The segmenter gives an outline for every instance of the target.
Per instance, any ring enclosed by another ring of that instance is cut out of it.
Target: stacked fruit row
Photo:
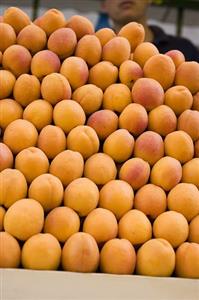
[[[176,49],[162,55],[153,44],[144,41],[144,27],[134,22],[125,25],[118,34],[107,28],[95,32],[92,23],[83,16],[74,16],[66,21],[61,11],[50,9],[32,23],[28,16],[21,10],[12,6],[5,11],[0,23],[0,122],[1,132],[0,155],[0,244],[0,267],[23,267],[29,269],[54,270],[61,268],[68,271],[85,272],[102,272],[120,274],[136,274],[158,276],[172,276],[199,278],[199,64],[195,62],[186,62],[183,54]]]

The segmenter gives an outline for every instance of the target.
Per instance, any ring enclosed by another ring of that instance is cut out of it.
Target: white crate
[[[132,275],[130,276],[123,276],[103,274],[87,274],[58,271],[34,271],[18,269],[0,269],[1,281],[1,287],[0,300],[54,300],[67,299],[71,300],[75,299],[84,300],[115,300],[119,299],[124,300],[173,300],[199,300],[199,280],[184,279],[176,278],[158,278]]]

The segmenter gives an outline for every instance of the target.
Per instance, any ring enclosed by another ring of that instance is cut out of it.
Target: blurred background
[[[148,12],[149,24],[157,25],[161,27],[169,34],[177,35],[186,37],[194,43],[199,48],[199,0],[154,0],[153,3]],[[16,6],[21,8],[28,13],[31,18],[34,19],[42,14],[46,10],[50,8],[56,8],[61,10],[68,19],[71,15],[78,14],[83,15],[89,18],[95,25],[98,23],[100,7],[100,0],[37,0],[0,0],[0,15],[2,15],[5,9],[10,6]]]

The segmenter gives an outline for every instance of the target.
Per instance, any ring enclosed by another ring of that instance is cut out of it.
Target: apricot
[[[62,100],[71,98],[71,88],[69,83],[67,79],[62,75],[58,73],[51,73],[44,77],[41,84],[41,90],[42,98],[47,101],[51,104],[54,105],[61,101]]]
[[[151,131],[146,131],[143,133],[136,139],[134,147],[134,156],[137,157],[141,158],[146,161],[152,166],[161,158],[164,156],[164,143],[162,138],[158,133]]]
[[[186,219],[182,214],[175,211],[168,211],[159,215],[155,220],[153,224],[153,236],[156,238],[162,238],[166,240],[175,248],[179,246],[185,241],[186,241],[189,233],[189,227],[188,223]]]
[[[110,134],[117,130],[118,126],[118,116],[112,111],[107,109],[103,109],[95,112],[89,116],[89,117],[87,120],[87,125],[93,128],[96,132],[99,138],[99,139],[103,140],[107,138]]]
[[[2,52],[0,50],[0,66],[2,64],[2,60],[3,56]]]
[[[102,208],[96,208],[87,215],[84,221],[83,226],[83,232],[88,233],[92,236],[93,236],[97,243],[100,244],[105,242],[116,237],[118,232],[118,226],[116,218],[114,214],[110,211],[106,209]]]
[[[86,84],[78,88],[74,91],[72,95],[72,99],[79,103],[83,109],[86,115],[92,114],[94,112],[100,109],[100,108],[102,104],[103,96],[103,92],[100,88],[93,84]]]
[[[49,168],[49,164],[48,159],[44,152],[38,148],[34,147],[31,147],[24,149],[17,154],[15,158],[15,169],[17,169],[23,173],[28,183],[30,183],[37,177],[42,174],[47,173]]]
[[[27,193],[27,189],[28,189],[26,180],[24,175],[19,170],[13,169],[9,169],[9,168],[2,171],[1,170],[0,177],[0,204],[6,206],[4,207],[9,208],[12,204],[21,199],[26,197]]]
[[[73,90],[74,90],[86,84],[88,79],[89,73],[88,67],[85,61],[80,57],[71,56],[71,57],[66,58],[62,63],[61,67],[60,72],[69,82]]]
[[[112,158],[108,155],[104,153],[96,153],[87,159],[85,163],[84,170],[84,176],[88,178],[98,185],[103,185],[110,181],[110,180],[114,180],[116,178],[117,172],[116,166]]]
[[[74,234],[66,241],[62,250],[62,268],[67,271],[78,272],[89,273],[94,272],[97,270],[99,263],[99,250],[97,244],[95,240],[90,234],[82,232],[79,232]]]
[[[69,133],[71,129],[79,125],[84,125],[86,118],[84,111],[80,105],[76,101],[72,100],[63,100],[61,101],[55,105],[53,113],[53,119],[56,126],[58,126],[63,129],[65,133]]]
[[[198,188],[199,188],[199,158],[193,158],[193,159],[185,163],[182,168],[182,182],[188,183],[192,183],[193,184]]]
[[[65,19],[64,15],[61,11],[54,8],[47,10],[41,17],[38,25],[44,30],[47,35],[48,36],[49,36],[55,31],[60,28],[66,27],[65,26]]]
[[[169,56],[162,54],[156,54],[148,59],[144,66],[144,77],[151,78],[157,80],[162,86],[164,90],[166,90],[170,87],[171,87],[174,82],[175,76],[175,65],[173,61]]]
[[[131,92],[129,88],[124,84],[120,83],[115,83],[106,88],[103,98],[103,108],[118,112],[119,113],[121,113],[126,106],[132,102]]]
[[[44,229],[44,233],[49,233],[53,235],[59,242],[65,242],[70,236],[79,231],[80,224],[80,220],[78,215],[75,211],[68,207],[57,207],[50,211],[45,220]]]
[[[194,147],[195,152],[194,156],[195,158],[199,158],[199,139],[195,142]]]
[[[35,100],[40,98],[40,83],[37,77],[33,75],[25,74],[21,74],[17,79],[14,86],[13,93],[14,99],[20,104],[24,107],[25,107],[29,104]]]
[[[2,64],[4,69],[7,70],[11,71],[16,77],[20,76],[20,75],[25,73],[29,73],[30,68],[31,64],[32,57],[29,51],[24,47],[20,45],[11,45],[4,51],[3,55]]]
[[[136,192],[134,200],[134,208],[141,211],[147,216],[152,219],[156,219],[160,214],[166,211],[167,205],[166,193],[165,192],[162,188],[153,184],[147,184],[143,186]]]
[[[92,66],[96,64],[100,61],[102,53],[102,47],[100,42],[98,38],[94,35],[86,34],[88,35],[84,35],[78,42],[75,51],[75,56],[80,57],[90,66]]]
[[[1,37],[0,50],[2,53],[10,46],[15,44],[16,42],[16,35],[14,30],[13,27],[8,24],[2,22],[1,24],[0,22],[0,35]]]
[[[167,277],[171,276],[175,268],[175,253],[172,247],[169,242],[164,239],[158,238],[156,239],[152,239],[148,241],[140,247],[137,253],[136,270],[137,275],[153,276],[163,277]]]
[[[36,129],[34,125],[28,121],[26,120],[19,119],[12,121],[6,128],[4,132],[3,141],[11,150],[14,154],[16,154],[22,150],[29,147],[34,146],[35,146],[37,142],[38,134]]]
[[[136,158],[134,157],[124,162],[119,172],[119,179],[123,180],[129,183],[135,191],[136,190],[138,189],[147,183],[150,175],[150,168],[149,163],[140,158]]]
[[[194,145],[192,140],[190,136],[185,131],[179,130],[168,134],[165,138],[164,141],[165,155],[171,156],[172,157],[178,160],[182,163],[184,163],[192,159],[194,155]]]
[[[55,176],[51,174],[41,174],[32,181],[29,187],[28,196],[33,199],[37,200],[42,206],[45,212],[48,212],[61,204],[63,199],[63,193],[64,193],[62,184],[60,180]]]
[[[134,194],[132,187],[126,182],[121,180],[111,180],[102,187],[100,191],[99,198],[99,207],[101,207],[109,210],[113,212],[117,219],[118,220],[127,212],[132,209],[133,206]]]
[[[131,48],[130,44],[126,38],[120,36],[116,36],[110,40],[103,46],[102,53],[102,60],[104,61],[108,61],[115,65],[116,66],[120,66],[122,63],[130,58]]]
[[[169,193],[167,199],[168,205],[168,209],[176,211],[182,214],[189,221],[190,221],[196,216],[199,214],[199,191],[195,185],[190,183],[180,183],[174,187]]]
[[[76,35],[78,40],[82,38],[84,36],[88,34],[94,34],[95,30],[94,31],[94,27],[91,21],[87,18],[83,16],[78,15],[74,15],[68,19],[66,23],[66,27],[69,28],[73,29]]]
[[[143,68],[147,60],[151,57],[155,55],[159,54],[159,50],[157,48],[153,43],[149,42],[142,42],[136,47],[133,53],[133,61],[134,61],[139,64],[141,68]]]
[[[37,99],[39,100],[35,100],[25,107],[23,114],[23,119],[24,119],[32,123],[36,128],[39,131],[46,126],[52,123],[53,113],[53,109],[52,105],[48,102],[42,99]]]
[[[108,86],[114,83],[116,83],[118,76],[118,68],[108,61],[102,61],[100,62],[91,68],[90,67],[88,82],[95,85],[100,88],[104,91]]]
[[[0,70],[0,80],[1,84],[0,95],[0,99],[4,99],[12,94],[13,89],[16,79],[15,77],[10,71],[6,70]]]
[[[41,28],[32,23],[29,25],[28,25],[21,30],[17,36],[17,44],[23,46],[29,50],[32,55],[44,49],[46,45],[47,41],[47,39],[45,31]]]
[[[175,65],[176,69],[184,62],[185,62],[185,57],[183,53],[181,51],[177,50],[171,50],[165,53],[165,54],[169,56],[173,61]]]
[[[72,209],[77,212],[80,217],[82,217],[86,216],[93,210],[97,207],[99,199],[99,192],[98,188],[94,182],[87,178],[79,178],[74,180],[66,187],[64,195],[64,205],[71,208]]]
[[[198,215],[194,217],[189,224],[189,232],[188,241],[191,242],[198,243],[199,245],[199,234],[198,230],[199,222],[199,215]]]
[[[41,50],[34,55],[31,62],[31,71],[32,75],[34,75],[40,80],[47,75],[52,73],[56,73],[59,72],[61,64],[58,55],[53,52],[49,50]]]
[[[118,33],[118,37],[119,36],[126,38],[129,42],[131,47],[131,52],[134,52],[135,48],[144,41],[145,37],[145,31],[143,25],[136,22],[129,22],[129,23],[123,26]]]
[[[164,103],[164,104],[168,106],[175,112],[176,116],[178,116],[183,112],[186,110],[191,108],[193,103],[193,97],[189,89],[183,86],[178,85],[168,89],[165,94]]]
[[[119,238],[123,238],[129,240],[132,244],[133,245],[139,245],[144,243],[151,238],[152,234],[152,228],[151,224],[149,220],[144,213],[138,210],[134,209],[133,209],[124,214],[123,216],[120,220],[119,223],[118,228],[118,234]]]
[[[66,149],[66,137],[63,130],[60,128],[56,126],[52,125],[48,125],[44,127],[43,128],[38,137],[38,139],[37,146],[46,154],[49,159],[52,159],[58,154]]]
[[[176,254],[176,263],[175,272],[178,277],[193,278],[198,279],[199,277],[199,244],[195,243],[191,243],[185,242],[177,249]]]
[[[130,158],[133,152],[134,146],[134,139],[132,135],[125,129],[118,129],[109,135],[105,140],[103,146],[103,152],[109,155],[116,162],[120,163],[125,161]]]
[[[146,110],[149,111],[163,104],[164,100],[164,91],[162,87],[159,83],[159,82],[153,79],[149,78],[139,78],[134,84],[132,90],[132,96],[133,102],[140,104],[145,107]]]
[[[60,28],[56,30],[55,30],[49,37],[47,45],[48,49],[52,51],[58,55],[60,59],[64,59],[70,56],[74,53],[77,42],[76,34],[75,33],[72,29],[68,28]]]
[[[21,258],[21,250],[18,242],[12,235],[7,232],[0,232],[0,242],[1,246],[0,257],[0,268],[18,268],[20,264]]]
[[[71,182],[75,179],[82,177],[83,173],[84,165],[84,161],[82,155],[78,152],[73,151],[69,150],[65,150],[57,155],[52,161],[50,165],[49,173],[59,178],[64,186],[65,187]]]
[[[186,109],[179,117],[178,120],[178,130],[182,130],[189,134],[191,138],[195,141],[199,139],[199,111]]]
[[[123,239],[119,239],[115,238],[106,242],[102,249],[100,253],[100,268],[101,272],[105,273],[116,274],[133,274],[135,268],[136,258],[136,253],[134,248],[131,243],[127,240]]]
[[[99,30],[95,32],[95,36],[99,39],[100,42],[102,47],[109,41],[114,37],[116,37],[116,35],[114,31],[110,28],[103,28],[99,29]]]
[[[143,77],[143,71],[141,67],[135,62],[131,60],[126,60],[120,65],[119,72],[119,76],[120,82],[126,85],[130,88],[132,88],[133,85],[136,80]]]
[[[169,191],[179,183],[182,177],[182,168],[180,162],[176,159],[172,157],[166,156],[164,157],[163,157],[154,164],[151,171],[150,181],[151,183],[159,186],[165,190],[165,191]]]
[[[199,92],[197,93],[193,96],[193,102],[192,109],[198,111],[199,111]]]
[[[6,212],[5,208],[2,206],[0,206],[0,232],[4,230],[4,226],[3,225],[4,221],[4,217]]]
[[[21,258],[22,262],[22,266],[26,269],[41,270],[57,270],[60,264],[61,258],[61,247],[57,239],[52,235],[48,233],[39,233],[30,237],[24,244],[22,248]]]
[[[82,155],[84,159],[86,159],[92,155],[98,152],[100,144],[99,141],[97,134],[93,128],[89,126],[88,126],[81,125],[74,127],[69,133],[67,137],[67,149],[80,152]]]
[[[164,137],[165,136],[170,133],[176,130],[177,124],[177,118],[174,112],[169,106],[165,105],[160,105],[149,112],[148,119],[148,130],[154,131]]]
[[[43,227],[44,221],[44,212],[42,207],[40,203],[33,199],[21,199],[16,202],[10,206],[5,215],[4,220],[4,225],[5,231],[6,231],[16,238],[20,240],[24,241],[28,239],[32,236],[38,233],[40,233]]]
[[[12,122],[18,119],[20,119],[22,118],[23,110],[20,104],[19,104],[15,101],[12,99],[3,99],[1,100],[0,101],[0,126],[2,129],[6,129],[7,126]]]
[[[17,35],[25,26],[30,25],[31,21],[28,15],[21,9],[17,7],[9,7],[4,11],[3,18],[3,22],[6,23],[10,24],[14,29]]]
[[[142,105],[135,103],[130,103],[132,104],[127,105],[121,113],[119,117],[119,128],[126,129],[132,134],[136,136],[141,134],[147,127],[148,123],[148,116],[146,110]]]
[[[182,85],[188,88],[193,95],[199,91],[199,65],[197,62],[191,61],[187,61],[180,64],[180,65],[176,71],[175,81],[175,85]]]

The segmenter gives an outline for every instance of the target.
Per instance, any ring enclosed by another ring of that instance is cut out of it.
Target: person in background
[[[140,23],[144,26],[145,30],[145,41],[153,43],[158,49],[160,53],[165,53],[170,50],[174,49],[179,50],[184,54],[187,61],[199,61],[199,50],[194,46],[192,42],[185,38],[175,36],[167,34],[164,30],[157,26],[153,26],[148,24],[147,16],[147,12],[148,8],[152,1],[150,0],[103,0],[101,5],[102,9],[98,22],[96,26],[96,30],[105,27],[111,27],[117,32],[126,24],[133,21]]]

